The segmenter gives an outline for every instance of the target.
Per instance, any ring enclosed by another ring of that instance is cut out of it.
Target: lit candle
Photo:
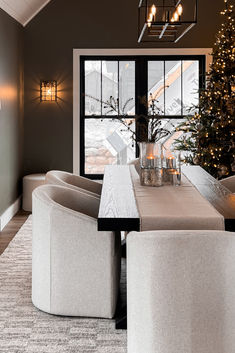
[[[175,170],[174,171],[173,173],[172,171],[172,179],[173,179],[172,181],[174,186],[179,186],[181,183],[181,173]]]
[[[170,169],[176,168],[175,167],[175,158],[172,156],[171,156],[167,158],[166,163],[166,167]]]
[[[148,155],[147,158],[149,167],[152,168],[154,168],[154,155]]]

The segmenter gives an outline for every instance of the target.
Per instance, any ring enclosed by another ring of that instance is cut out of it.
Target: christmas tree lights
[[[235,25],[233,5],[229,4],[227,0],[224,0],[225,8],[221,13],[224,18],[221,28],[216,37],[216,41],[212,52],[213,60],[206,78],[206,87],[200,91],[200,96],[198,109],[194,116],[190,116],[186,118],[186,122],[179,125],[176,129],[186,132],[183,137],[176,141],[176,149],[190,152],[185,157],[185,162],[200,165],[212,175],[218,179],[235,174],[235,50],[234,46],[235,40]]]

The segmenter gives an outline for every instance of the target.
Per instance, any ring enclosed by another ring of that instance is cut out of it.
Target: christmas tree
[[[216,41],[212,53],[213,58],[209,73],[207,72],[205,88],[200,91],[199,105],[195,114],[186,118],[186,123],[180,124],[177,129],[185,132],[182,138],[176,140],[176,149],[190,152],[185,155],[185,162],[187,163],[200,165],[212,175],[218,179],[235,174],[235,50],[234,46],[235,40],[235,31],[233,6],[224,0],[225,8],[221,13],[224,18],[223,24],[216,37]]]

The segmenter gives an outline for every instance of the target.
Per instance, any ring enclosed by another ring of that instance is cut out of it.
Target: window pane
[[[111,96],[114,98],[115,102],[113,101],[114,106],[116,101],[117,103],[118,93],[118,61],[102,61],[102,100],[103,102],[107,102],[110,98]],[[103,104],[102,109],[102,115],[117,115],[118,113],[118,107],[116,107],[116,111],[113,110],[108,107],[107,108],[105,104]]]
[[[192,108],[192,105],[198,105],[199,101],[199,62],[197,61],[183,61],[182,64],[182,68],[183,90],[183,106],[184,104],[183,114],[186,115],[189,113],[189,108]],[[190,114],[192,114],[197,110],[194,108],[190,110]]]
[[[162,119],[162,127],[170,132],[170,134],[162,139],[161,138],[161,142],[165,148],[169,150],[173,146],[175,139],[177,139],[181,137],[183,133],[182,131],[175,131],[175,127],[177,126],[185,120],[181,119]]]
[[[175,148],[174,144],[176,139],[180,139],[186,134],[185,132],[179,131],[175,131],[175,129],[177,126],[185,121],[185,119],[162,119],[163,125],[163,127],[169,131],[170,131],[170,134],[162,139],[160,142],[162,143],[163,147],[163,149],[168,150],[168,151]],[[184,151],[181,151],[181,158],[183,159],[186,154],[187,156],[188,152]],[[189,135],[191,133],[187,133]]]
[[[152,94],[153,98],[157,100],[157,107],[160,109],[159,114],[164,114],[164,61],[148,61],[148,99],[150,99],[150,94]]]
[[[181,61],[166,61],[165,64],[165,115],[181,115]]]
[[[135,158],[135,147],[132,142],[130,134],[119,121],[108,119],[94,119],[85,119],[85,174],[103,174],[105,165],[114,164],[125,164]],[[134,122],[131,127],[133,131],[135,129]]]
[[[133,61],[120,61],[119,64],[119,98],[120,106],[119,104],[120,114],[124,114],[133,115],[135,114],[135,62]]]
[[[99,102],[101,99],[101,61],[85,61],[85,115],[101,115],[101,102]]]

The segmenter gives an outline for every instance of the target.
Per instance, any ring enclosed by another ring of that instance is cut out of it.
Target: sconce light
[[[53,80],[54,81],[41,81],[40,84],[40,100],[43,101],[57,101],[57,81]]]

